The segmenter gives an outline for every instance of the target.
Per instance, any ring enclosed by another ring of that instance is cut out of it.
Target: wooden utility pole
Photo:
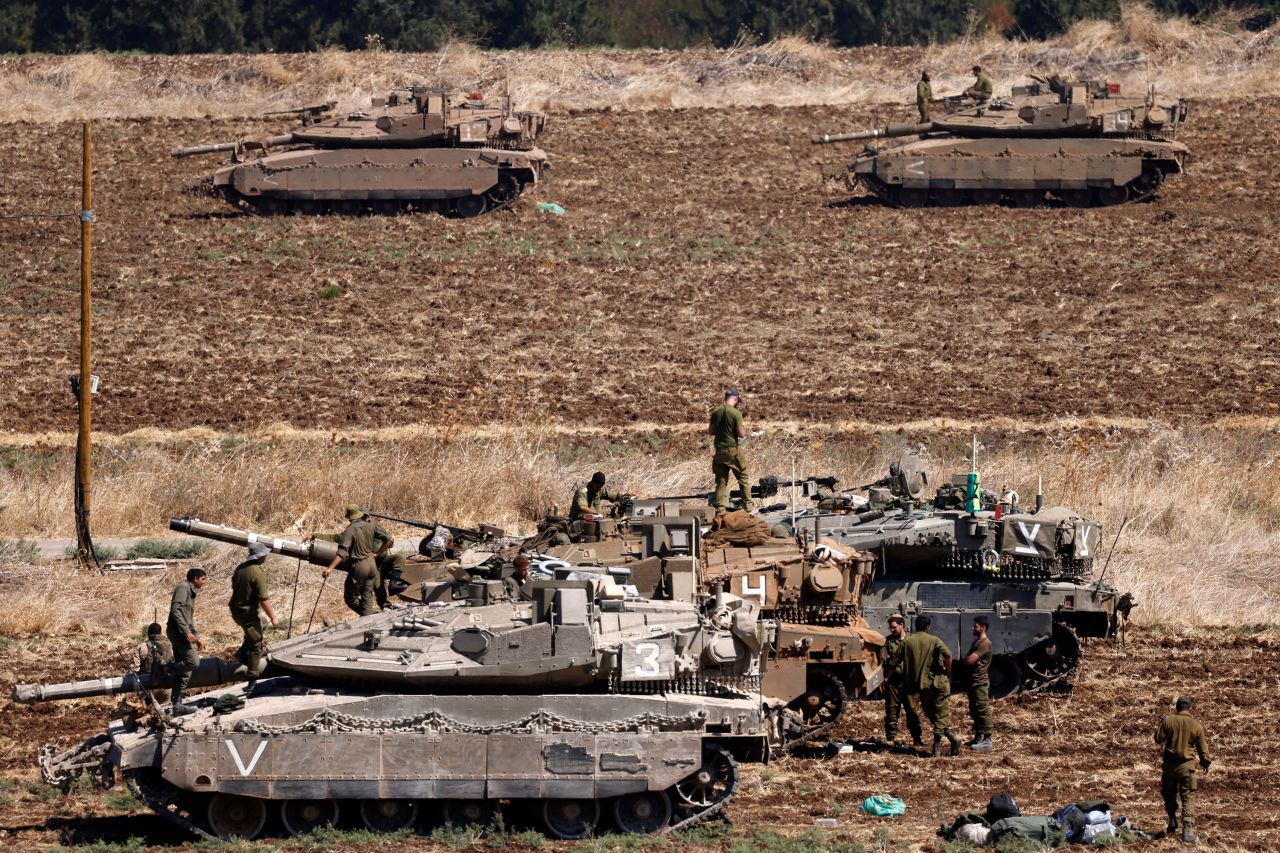
[[[89,520],[90,516],[91,446],[90,440],[92,379],[91,368],[92,327],[91,284],[91,254],[93,217],[91,156],[92,150],[90,123],[86,119],[82,126],[82,207],[79,215],[81,226],[80,358],[78,385],[78,427],[74,507],[78,557],[84,568],[97,565],[90,534]]]

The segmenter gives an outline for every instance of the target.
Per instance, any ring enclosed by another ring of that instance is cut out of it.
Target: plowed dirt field
[[[1280,826],[1274,795],[1280,784],[1280,749],[1274,739],[1274,722],[1280,710],[1273,664],[1278,650],[1274,637],[1183,635],[1132,632],[1125,647],[1090,644],[1074,690],[1066,695],[1039,695],[995,704],[996,752],[932,760],[903,755],[856,752],[826,760],[787,757],[768,766],[743,764],[741,793],[728,810],[733,827],[720,826],[699,839],[711,848],[756,849],[767,845],[769,830],[793,837],[813,832],[815,818],[835,818],[836,828],[817,830],[808,847],[897,851],[943,848],[934,831],[960,812],[982,808],[992,794],[1010,791],[1026,814],[1044,814],[1077,799],[1103,797],[1140,828],[1162,830],[1164,817],[1158,791],[1159,756],[1151,737],[1157,718],[1180,692],[1194,695],[1209,733],[1214,766],[1199,784],[1201,850],[1274,850]],[[108,699],[25,707],[0,701],[0,848],[40,850],[59,843],[140,836],[159,848],[182,843],[184,836],[126,796],[81,790],[64,797],[32,780],[37,747],[48,739],[80,739],[105,724]],[[78,660],[73,668],[47,661],[52,646],[31,641],[10,642],[3,672],[6,696],[14,678],[56,680],[96,677],[115,668],[112,650],[100,643],[81,640],[51,656]],[[858,703],[834,735],[852,740],[880,733],[881,703]],[[893,821],[858,814],[858,803],[873,793],[890,793],[906,800],[907,814]],[[953,701],[953,722],[960,733],[970,732],[964,699]],[[1185,849],[1172,839],[1141,843],[1143,850]],[[689,839],[653,846],[671,850],[688,848]],[[422,849],[404,842],[379,846],[380,850]],[[523,847],[508,837],[494,842],[497,847]],[[337,842],[332,849],[369,849]],[[315,849],[301,843],[287,849]],[[575,847],[547,842],[543,847]]]
[[[554,115],[543,143],[555,163],[551,178],[512,210],[465,222],[434,217],[274,219],[235,213],[219,200],[183,191],[222,162],[218,156],[173,161],[170,147],[286,130],[285,123],[169,120],[98,123],[96,132],[95,370],[103,379],[95,426],[115,433],[142,426],[243,428],[277,421],[316,427],[381,426],[424,421],[462,423],[531,416],[580,425],[699,421],[724,384],[746,387],[754,417],[895,422],[921,417],[1104,415],[1200,419],[1227,413],[1275,414],[1280,397],[1280,246],[1275,239],[1280,198],[1279,100],[1195,103],[1182,137],[1197,155],[1190,174],[1172,179],[1155,202],[1096,210],[972,208],[900,211],[858,199],[820,174],[851,158],[854,146],[813,147],[808,134],[874,125],[903,117],[896,110],[763,108]],[[75,410],[66,383],[76,364],[78,230],[74,219],[0,221],[0,430],[72,429]],[[79,126],[0,125],[4,171],[0,215],[78,210]],[[540,200],[563,204],[562,218],[534,210]]]

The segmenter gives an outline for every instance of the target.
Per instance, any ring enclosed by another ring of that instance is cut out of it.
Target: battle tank
[[[1080,661],[1080,638],[1110,638],[1134,605],[1132,598],[1093,576],[1102,541],[1102,524],[1068,508],[1044,506],[1041,493],[1033,510],[1023,510],[1015,492],[999,496],[983,487],[976,469],[955,476],[928,498],[928,477],[918,457],[909,454],[894,462],[887,477],[849,492],[816,493],[812,505],[794,512],[779,512],[771,519],[787,531],[868,553],[874,564],[862,596],[861,612],[872,628],[885,631],[891,614],[903,614],[911,630],[916,615],[930,614],[933,633],[943,639],[957,657],[968,651],[974,616],[986,614],[994,653],[990,674],[993,699],[1068,681]]]
[[[424,596],[429,602],[396,607],[270,646],[263,677],[251,685],[233,684],[195,698],[197,713],[173,719],[159,706],[143,722],[119,720],[72,750],[48,746],[41,753],[41,774],[49,784],[68,787],[83,773],[106,788],[120,775],[137,797],[174,823],[199,835],[251,838],[267,833],[300,834],[356,815],[373,831],[398,831],[419,825],[427,811],[454,825],[487,824],[501,804],[507,825],[533,815],[556,838],[585,838],[606,817],[623,833],[650,834],[682,828],[720,813],[738,789],[738,759],[758,760],[800,736],[798,714],[785,708],[791,696],[770,697],[764,686],[770,672],[790,668],[803,682],[803,663],[772,655],[779,643],[774,624],[758,619],[754,603],[723,593],[698,603],[645,600],[601,576],[579,575],[575,580],[530,581],[516,592],[499,581],[440,582],[466,592]],[[18,685],[12,697],[25,703],[150,690],[168,684],[164,673],[53,685]],[[275,552],[322,565],[334,546],[327,542],[300,543],[177,518],[173,528],[239,545],[258,540]],[[236,676],[222,661],[208,659],[191,684],[226,683]]]
[[[1072,207],[1115,204],[1154,197],[1167,175],[1181,173],[1190,157],[1189,149],[1174,138],[1187,113],[1186,100],[1158,97],[1153,86],[1144,97],[1121,96],[1119,83],[1071,81],[1055,76],[1012,88],[1012,94],[953,111],[930,122],[893,124],[875,130],[814,136],[815,145],[882,138],[920,137],[913,141],[881,148],[869,145],[849,166],[845,178],[851,189],[860,184],[869,192],[894,206],[921,207],[931,202],[946,207],[965,203],[996,204],[1006,200],[1019,207],[1039,207],[1049,193]]]
[[[792,707],[803,714],[806,738],[812,739],[834,727],[852,697],[866,696],[878,688],[882,675],[879,655],[886,638],[862,617],[859,604],[872,570],[872,556],[852,549],[834,549],[787,535],[780,538],[758,528],[743,536],[713,523],[713,513],[705,502],[689,505],[687,495],[646,500],[625,499],[612,510],[612,514],[583,521],[575,528],[575,543],[551,544],[546,534],[561,528],[554,521],[524,546],[547,560],[565,565],[601,565],[623,570],[638,588],[671,600],[694,601],[719,589],[757,604],[762,618],[776,621],[780,652],[805,661],[804,682],[788,688],[779,685],[773,695],[795,694]],[[764,488],[772,495],[791,484],[770,480]]]
[[[373,98],[370,110],[329,117],[333,103],[286,111],[301,116],[302,124],[284,135],[174,149],[174,157],[229,151],[232,162],[212,175],[213,188],[235,207],[262,214],[376,213],[389,215],[412,209],[466,218],[509,206],[550,167],[545,153],[534,144],[546,121],[541,113],[512,111],[509,100],[499,107],[480,102],[476,94],[460,98],[441,89],[413,88],[391,92],[387,98]]]

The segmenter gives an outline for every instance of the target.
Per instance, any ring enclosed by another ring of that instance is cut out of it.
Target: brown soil
[[[1155,202],[1089,211],[980,208],[898,211],[862,201],[819,174],[848,160],[854,146],[811,147],[807,135],[899,119],[892,110],[772,108],[556,115],[544,143],[556,166],[549,181],[510,211],[467,222],[434,217],[267,219],[234,213],[218,199],[184,192],[221,161],[169,159],[169,147],[284,130],[285,124],[153,120],[96,124],[95,370],[104,380],[94,413],[97,427],[116,433],[143,426],[242,428],[273,422],[333,428],[537,416],[579,425],[698,421],[726,383],[748,388],[754,416],[772,419],[859,419],[884,423],[934,416],[1047,418],[1075,414],[1203,418],[1229,413],[1276,413],[1280,306],[1276,127],[1280,100],[1195,103],[1183,138],[1198,156],[1189,175],[1172,179]],[[75,411],[65,382],[76,366],[78,228],[67,220],[0,221],[0,430],[71,429]],[[78,125],[0,125],[6,172],[0,214],[78,210]],[[564,204],[563,218],[535,211],[538,200]],[[330,283],[343,289],[340,299],[319,298]]]
[[[810,831],[816,818],[835,817],[839,828],[825,831],[830,839],[876,845],[876,830],[888,831],[888,849],[903,850],[939,846],[932,833],[959,812],[980,808],[994,792],[1012,792],[1025,814],[1044,814],[1067,802],[1090,797],[1106,798],[1139,827],[1161,829],[1164,820],[1158,793],[1159,760],[1150,736],[1157,718],[1180,692],[1194,696],[1209,731],[1214,767],[1200,782],[1198,827],[1209,850],[1273,850],[1278,827],[1274,796],[1280,781],[1280,752],[1273,731],[1280,703],[1269,677],[1278,648],[1274,637],[1197,636],[1157,633],[1130,636],[1127,648],[1091,644],[1073,692],[1066,696],[1041,695],[996,705],[997,752],[934,760],[857,752],[825,760],[786,758],[768,767],[743,765],[743,791],[728,811],[734,823],[722,846],[768,827],[790,836]],[[160,820],[98,792],[80,791],[65,797],[45,792],[32,769],[38,745],[50,739],[74,740],[101,727],[108,699],[30,708],[3,703],[0,727],[0,846],[27,849],[92,838],[123,839],[135,834],[160,847],[183,841]],[[14,642],[7,647],[6,681],[92,677],[111,667],[108,647],[80,640],[65,648],[34,641]],[[868,701],[855,706],[836,737],[855,739],[878,734],[882,705]],[[909,809],[903,818],[889,821],[859,814],[857,806],[867,795],[884,792],[904,798]],[[958,731],[968,732],[963,698],[952,704]],[[1144,849],[1173,850],[1180,846],[1168,840],[1143,845]],[[73,669],[47,660],[64,657],[79,660]],[[380,849],[410,849],[409,845],[389,845]]]

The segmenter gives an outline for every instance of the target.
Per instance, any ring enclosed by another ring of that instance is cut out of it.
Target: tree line
[[[359,50],[372,43],[402,51],[433,51],[455,36],[489,48],[560,47],[681,48],[699,44],[726,46],[741,40],[762,41],[785,35],[799,35],[841,46],[876,44],[901,45],[943,42],[989,27],[1015,37],[1041,38],[1061,32],[1083,18],[1118,19],[1121,0],[971,0],[967,5],[953,0],[537,0],[0,0],[0,53],[65,53],[94,50],[158,53],[303,52],[330,45]],[[1198,18],[1210,17],[1230,8],[1247,8],[1247,27],[1269,26],[1280,12],[1280,0],[1152,0],[1156,10]]]

